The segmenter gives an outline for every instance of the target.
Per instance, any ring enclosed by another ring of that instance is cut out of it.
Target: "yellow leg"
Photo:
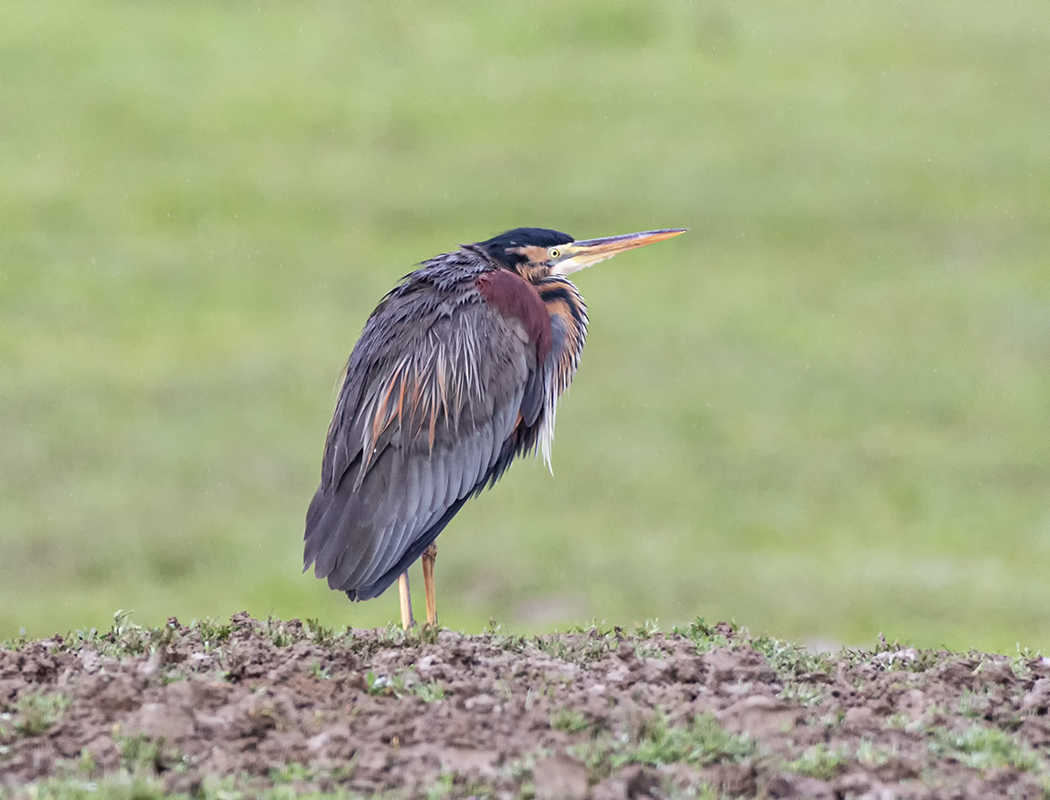
[[[408,572],[406,572],[400,575],[398,581],[401,617],[403,629],[407,630],[414,626],[411,603]]]
[[[437,625],[436,602],[436,594],[434,580],[434,568],[437,552],[436,544],[431,544],[423,553],[421,559],[423,573],[426,605],[427,625]]]

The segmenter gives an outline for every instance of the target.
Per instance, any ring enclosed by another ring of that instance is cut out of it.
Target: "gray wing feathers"
[[[305,561],[334,588],[349,591],[372,584],[393,567],[417,539],[426,533],[454,504],[478,490],[498,458],[517,421],[530,378],[538,372],[535,357],[518,331],[479,298],[460,306],[451,314],[399,320],[414,333],[410,337],[388,338],[379,346],[368,345],[388,333],[383,306],[375,312],[351,358],[326,445],[321,485],[307,515]]]
[[[392,567],[413,542],[424,532],[456,501],[472,492],[498,454],[498,450],[493,445],[492,424],[482,426],[453,449],[440,448],[427,458],[417,456],[404,459],[406,490],[390,500],[389,513],[373,522],[377,527],[387,523],[382,533],[368,537],[376,548],[362,557],[353,571],[344,575],[341,570],[329,577],[335,587],[371,584]],[[397,460],[394,447],[387,450],[391,461]],[[511,426],[513,422],[500,419],[504,425]],[[417,481],[418,489],[413,490],[413,481]]]

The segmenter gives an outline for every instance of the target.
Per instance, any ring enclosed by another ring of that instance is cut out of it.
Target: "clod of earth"
[[[497,629],[470,636],[450,631],[353,630],[337,633],[307,621],[258,621],[240,613],[227,622],[140,628],[119,615],[113,629],[0,646],[0,795],[135,797],[278,797],[307,791],[329,796],[590,798],[604,800],[652,797],[854,797],[965,798],[1050,797],[1050,659],[1026,653],[1015,656],[923,651],[880,643],[874,650],[819,654],[720,624],[661,633],[650,624],[635,631],[589,629],[525,639]]]

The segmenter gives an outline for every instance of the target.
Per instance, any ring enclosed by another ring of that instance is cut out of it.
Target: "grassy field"
[[[493,617],[524,632],[595,619],[613,624],[725,619],[780,637],[869,643],[878,632],[921,645],[1008,651],[1050,646],[1050,75],[1050,6],[1043,2],[765,3],[284,3],[10,3],[0,5],[0,637],[107,625],[118,607],[146,624],[247,611],[364,627],[396,617],[394,596],[355,606],[300,571],[302,520],[315,484],[338,374],[371,307],[415,261],[517,225],[554,226],[579,238],[683,225],[690,234],[580,274],[593,325],[577,382],[560,409],[553,478],[537,463],[518,464],[497,488],[466,507],[441,539],[438,579],[443,624],[474,631]]]

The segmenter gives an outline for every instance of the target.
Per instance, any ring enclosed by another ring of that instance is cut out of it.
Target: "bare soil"
[[[1050,658],[922,651],[881,642],[872,650],[817,655],[788,644],[701,621],[680,632],[593,630],[526,638],[495,631],[470,636],[450,631],[351,630],[337,634],[300,621],[258,621],[240,613],[226,623],[179,624],[146,630],[119,617],[112,631],[8,643],[0,648],[0,794],[11,796],[108,796],[285,797],[314,792],[343,796],[592,798],[600,800],[653,797],[890,798],[1045,798],[1050,796]]]

